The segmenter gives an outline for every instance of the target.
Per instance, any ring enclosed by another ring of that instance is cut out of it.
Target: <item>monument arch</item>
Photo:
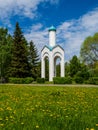
[[[64,77],[65,72],[63,71],[65,70],[64,67],[64,50],[61,46],[57,45],[56,44],[56,28],[52,26],[53,27],[49,28],[49,45],[45,46],[47,45],[44,46],[41,52],[41,77],[44,78],[45,78],[45,58],[48,57],[49,61],[49,81],[53,81],[53,77],[57,76],[56,75],[56,60],[59,56],[60,60],[60,65],[61,67],[60,74],[61,72],[60,76],[63,77]]]

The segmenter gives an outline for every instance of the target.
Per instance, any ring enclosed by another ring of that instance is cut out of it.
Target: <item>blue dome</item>
[[[49,29],[49,31],[56,31],[56,28],[53,26],[52,25]]]

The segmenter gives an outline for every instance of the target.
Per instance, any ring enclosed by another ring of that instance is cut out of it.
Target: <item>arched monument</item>
[[[60,58],[60,76],[63,77],[64,77],[64,69],[65,71],[64,66],[64,50],[61,46],[57,45],[56,44],[56,29],[53,25],[52,27],[50,27],[48,31],[49,31],[49,45],[45,45],[43,48],[41,52],[41,78],[45,78],[45,58],[48,58],[49,60],[49,81],[53,81],[53,77],[56,77],[56,62],[57,58]]]

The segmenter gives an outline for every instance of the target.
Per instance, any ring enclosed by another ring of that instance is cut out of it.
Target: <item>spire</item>
[[[56,28],[53,26],[51,26],[48,31],[56,31]]]

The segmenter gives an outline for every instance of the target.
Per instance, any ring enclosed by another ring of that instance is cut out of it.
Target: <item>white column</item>
[[[44,58],[41,58],[41,78],[45,78],[45,62]]]
[[[52,52],[51,51],[49,58],[49,81],[53,81],[54,73],[54,61],[52,56]]]
[[[49,31],[49,45],[52,47],[54,47],[56,43],[56,31]]]
[[[61,77],[64,77],[65,76],[65,72],[64,61],[64,57],[62,57],[61,62]]]

